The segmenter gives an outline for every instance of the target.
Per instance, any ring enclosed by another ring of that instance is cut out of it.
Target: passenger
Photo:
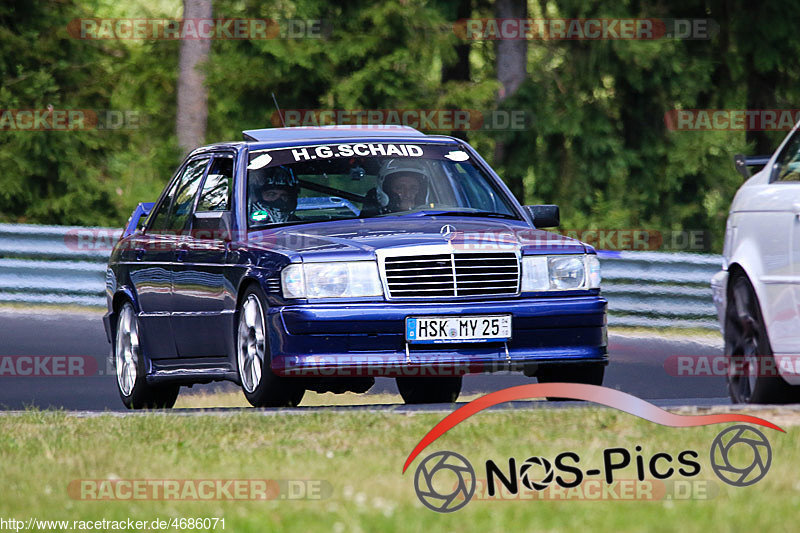
[[[377,199],[384,213],[407,211],[428,203],[429,187],[429,182],[427,174],[422,163],[406,159],[390,159],[383,164],[379,172],[377,188]]]

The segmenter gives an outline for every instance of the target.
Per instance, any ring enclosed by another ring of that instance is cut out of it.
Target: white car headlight
[[[570,290],[594,288],[600,288],[600,267],[596,255],[582,254],[580,255],[533,256],[523,256],[522,261],[522,285],[521,290],[525,292]]]
[[[281,274],[283,297],[288,298],[322,298],[382,296],[383,292],[378,273],[377,264],[373,261],[358,261],[356,262],[332,262],[291,264],[284,268]]]

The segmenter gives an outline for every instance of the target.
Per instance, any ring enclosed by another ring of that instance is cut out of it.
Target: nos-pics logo
[[[445,513],[455,511],[465,506],[471,500],[476,488],[476,476],[473,467],[465,457],[457,453],[449,451],[440,451],[427,456],[416,469],[414,480],[414,486],[417,496],[424,505],[432,510]]]
[[[540,491],[553,487],[564,489],[574,488],[595,477],[609,485],[615,482],[615,473],[626,468],[635,468],[637,479],[641,482],[647,478],[661,480],[676,476],[691,478],[701,474],[700,453],[690,449],[669,453],[665,451],[649,452],[638,446],[632,449],[617,447],[603,449],[601,464],[584,465],[578,453],[571,451],[562,452],[553,458],[534,456],[520,461],[510,457],[507,463],[498,464],[491,460],[485,462],[485,478],[488,496],[493,497],[500,488],[513,495],[523,490]],[[426,446],[463,420],[486,408],[503,402],[541,396],[569,397],[590,401],[618,409],[660,424],[676,427],[687,427],[732,422],[746,422],[784,431],[779,427],[758,417],[734,414],[704,415],[678,415],[666,412],[654,405],[622,392],[593,385],[550,383],[518,386],[495,392],[473,401],[450,414],[438,424],[422,439],[409,456],[403,468],[403,473]],[[414,487],[419,500],[431,510],[444,513],[454,512],[464,507],[473,499],[478,481],[475,468],[465,456],[452,451],[439,451],[425,457],[418,465],[414,477]],[[732,486],[743,487],[753,485],[765,477],[771,466],[772,454],[770,443],[764,433],[749,425],[738,424],[724,429],[713,439],[708,453],[712,469],[719,479]],[[751,460],[743,464],[742,456]]]

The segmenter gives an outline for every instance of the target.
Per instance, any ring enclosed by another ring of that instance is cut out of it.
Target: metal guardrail
[[[609,326],[629,326],[718,329],[717,316],[710,286],[711,277],[721,269],[722,257],[718,255],[684,253],[617,251],[599,251],[602,279],[602,294],[608,299]]]
[[[111,247],[122,231],[104,228],[95,228],[14,224],[0,224],[0,302],[13,302],[39,304],[72,305],[95,307],[105,307],[105,277],[106,265]],[[97,242],[94,236],[98,233],[109,237],[107,242]]]
[[[110,248],[123,230],[77,227],[0,224],[0,302],[12,302],[105,307],[105,270]],[[709,279],[721,268],[721,256],[703,254],[621,251],[601,251],[602,292],[609,302],[609,326],[694,328],[717,329],[716,313],[712,299]],[[99,243],[95,241],[98,234],[108,238]]]

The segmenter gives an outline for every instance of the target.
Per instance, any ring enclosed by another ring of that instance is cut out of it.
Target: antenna
[[[276,98],[274,92],[271,93],[271,94],[273,101],[278,113],[283,127],[286,127],[284,119],[281,111],[278,105],[277,99]]]

